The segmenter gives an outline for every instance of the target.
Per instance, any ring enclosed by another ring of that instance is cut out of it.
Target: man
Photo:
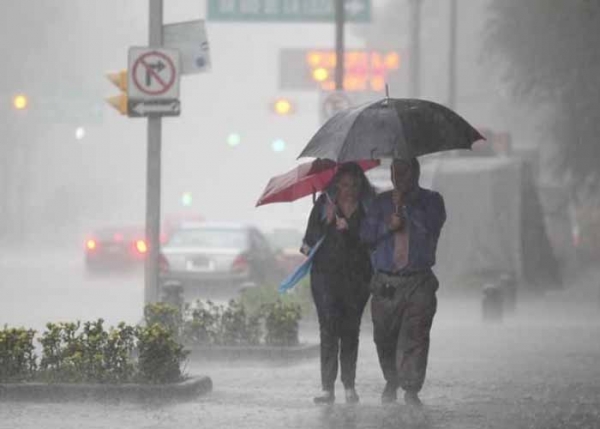
[[[374,328],[374,337],[381,367],[386,383],[382,396],[382,403],[396,402],[398,386],[405,391],[404,397],[407,404],[420,406],[421,402],[418,396],[425,378],[429,345],[429,335],[437,305],[436,292],[439,284],[431,269],[435,263],[435,256],[439,235],[446,218],[444,202],[439,193],[418,187],[420,168],[417,159],[403,160],[394,158],[391,168],[394,190],[378,195],[361,226],[361,238],[372,246],[373,252],[371,257],[374,273],[370,286],[372,294],[371,309]]]

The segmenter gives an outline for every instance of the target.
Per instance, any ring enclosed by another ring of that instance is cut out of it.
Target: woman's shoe
[[[331,404],[335,402],[335,396],[333,391],[330,391],[324,390],[322,395],[320,396],[315,397],[313,400],[315,404]]]
[[[383,393],[382,391],[381,400],[382,404],[384,404],[393,403],[397,401],[397,387],[388,382],[385,387]]]
[[[419,397],[417,392],[411,391],[406,391],[404,395],[405,403],[410,406],[418,408],[422,407],[422,403]]]
[[[347,388],[349,389],[345,389],[345,397],[346,403],[351,404],[355,404],[359,402],[359,397],[354,388]]]

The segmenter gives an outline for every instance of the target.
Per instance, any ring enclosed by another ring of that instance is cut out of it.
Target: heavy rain
[[[600,119],[600,3],[583,0],[3,0],[0,5],[2,67],[0,85],[0,429],[131,428],[600,428],[600,192]]]

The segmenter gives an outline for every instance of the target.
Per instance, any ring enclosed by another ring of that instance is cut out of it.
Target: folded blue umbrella
[[[312,248],[308,255],[306,260],[293,271],[287,278],[283,280],[278,289],[279,293],[282,294],[288,291],[294,287],[297,283],[309,273],[313,262],[314,256],[324,240],[325,236],[322,236],[319,240]]]

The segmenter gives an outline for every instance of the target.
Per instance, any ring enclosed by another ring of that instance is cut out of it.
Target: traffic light
[[[282,139],[277,139],[272,142],[271,147],[274,152],[282,152],[285,150],[286,146],[286,142]]]
[[[193,200],[191,192],[184,192],[182,195],[181,200],[181,204],[185,207],[190,207],[192,204]]]
[[[106,99],[108,103],[116,109],[123,115],[128,115],[128,107],[127,84],[127,69],[117,72],[113,72],[106,75],[109,80],[117,87],[123,92],[119,95],[110,97]]]
[[[236,133],[232,133],[228,135],[227,140],[227,144],[232,147],[238,146],[241,142],[241,138],[240,134]]]
[[[85,128],[80,126],[81,127],[77,127],[75,131],[75,138],[78,140],[83,140],[81,139],[85,138],[86,132]]]
[[[13,97],[13,107],[17,110],[25,110],[28,106],[28,99],[26,95],[22,94],[18,94]]]
[[[312,75],[313,78],[316,82],[321,83],[326,81],[329,77],[329,73],[327,69],[322,67],[320,67],[313,70]]]
[[[294,106],[290,100],[284,98],[280,98],[275,101],[272,105],[272,111],[276,114],[280,116],[286,116],[291,114],[295,111]]]

